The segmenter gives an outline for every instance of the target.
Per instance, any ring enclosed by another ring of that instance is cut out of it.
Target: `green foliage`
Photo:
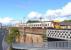
[[[36,21],[32,20],[34,21],[28,20],[27,23],[33,23],[38,22],[40,21]]]
[[[71,22],[71,20],[64,20],[64,22]]]
[[[18,28],[14,27],[13,27],[9,29],[11,30],[10,31],[6,37],[6,39],[5,39],[8,44],[12,44],[12,42],[16,39],[14,38],[18,35],[20,35]]]

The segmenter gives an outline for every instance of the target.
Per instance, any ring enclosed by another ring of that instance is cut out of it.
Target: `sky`
[[[6,24],[12,23],[16,23],[20,21],[23,21],[24,22],[30,19],[39,19],[41,16],[43,19],[44,20],[48,20],[46,21],[53,20],[61,20],[59,21],[67,20],[71,19],[71,0],[0,0],[0,22]]]

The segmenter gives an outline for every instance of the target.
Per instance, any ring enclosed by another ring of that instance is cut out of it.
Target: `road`
[[[8,31],[5,29],[0,29],[0,50],[3,50],[3,45],[4,47],[3,43],[4,39],[3,41],[5,35],[6,35]],[[5,44],[6,44],[6,43],[5,42]]]
[[[0,29],[0,50],[4,50],[2,48],[2,42],[5,32],[4,30]]]

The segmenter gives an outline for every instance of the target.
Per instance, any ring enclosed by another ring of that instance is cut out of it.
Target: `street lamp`
[[[41,20],[44,18],[40,17],[41,26],[43,30],[43,41],[46,41],[47,37],[46,39],[46,34],[45,23]]]

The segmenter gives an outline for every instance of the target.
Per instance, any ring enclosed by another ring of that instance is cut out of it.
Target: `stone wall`
[[[36,43],[37,44],[43,43],[43,33],[46,31],[43,29],[42,28],[20,28],[21,33],[20,36],[16,38],[16,42],[19,42],[19,43],[27,43],[28,44],[29,43],[30,44],[30,43]],[[25,33],[23,34],[23,33]],[[26,34],[24,35],[24,34]]]

